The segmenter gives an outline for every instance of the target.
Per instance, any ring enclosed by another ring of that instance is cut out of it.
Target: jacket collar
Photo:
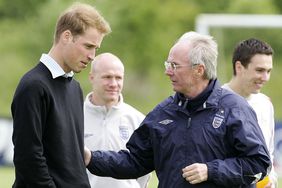
[[[218,80],[217,79],[209,81],[209,84],[205,90],[195,98],[190,100],[185,97],[182,93],[175,93],[174,98],[174,103],[178,106],[188,110],[190,112],[192,112],[201,107],[203,108],[207,108],[209,106],[217,106],[218,104],[218,102],[222,92],[222,88],[221,88]]]

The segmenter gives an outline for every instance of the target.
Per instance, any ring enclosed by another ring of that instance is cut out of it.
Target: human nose
[[[88,57],[89,61],[93,61],[94,58],[96,54],[96,49],[92,50],[91,50],[88,55]]]
[[[261,79],[265,82],[269,81],[270,77],[270,72],[265,72],[262,74],[262,78]]]
[[[114,78],[113,77],[110,81],[110,86],[114,87],[118,85],[118,80]]]
[[[172,76],[174,73],[173,69],[169,68],[171,69],[165,69],[165,72],[164,73],[168,76]]]

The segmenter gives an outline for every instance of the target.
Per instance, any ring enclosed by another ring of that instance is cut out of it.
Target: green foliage
[[[95,5],[110,24],[113,32],[105,38],[98,53],[109,51],[119,56],[124,63],[126,69],[124,95],[126,101],[145,113],[149,112],[156,104],[172,93],[169,79],[165,76],[163,63],[166,59],[170,48],[178,37],[186,31],[194,30],[195,18],[199,13],[222,13],[226,12],[235,13],[241,12],[246,13],[276,13],[276,7],[268,0],[240,0],[236,1],[226,0],[178,0],[174,1],[164,0],[137,1],[127,0],[85,0],[80,2],[87,2]],[[5,71],[0,74],[1,83],[0,88],[0,115],[10,116],[10,106],[14,91],[21,76],[29,69],[37,63],[42,53],[47,53],[52,46],[53,34],[56,20],[60,13],[74,1],[70,0],[60,0],[38,1],[27,0],[23,6],[21,1],[16,6],[22,7],[22,19],[18,18],[12,19],[6,16],[0,22],[0,33],[2,37],[0,45],[2,67]],[[232,49],[237,42],[250,36],[256,36],[269,42],[275,50],[274,68],[271,81],[265,88],[265,92],[271,97],[275,104],[275,111],[278,119],[282,119],[282,108],[278,100],[281,93],[277,90],[270,90],[273,86],[277,88],[278,78],[276,70],[280,70],[279,65],[281,50],[281,29],[262,30],[258,29],[242,29],[220,29],[210,30],[219,44],[219,61],[218,72],[219,78],[223,83],[231,78],[230,61]],[[81,73],[74,76],[80,82],[85,95],[91,89],[88,79],[89,68]],[[1,11],[7,4],[8,0],[0,0],[0,12],[4,15]],[[14,14],[9,7],[5,11],[10,10],[9,14]]]
[[[197,0],[195,3],[198,5],[201,12],[208,13],[218,13],[225,12],[227,6],[228,8],[229,4],[230,6],[231,0],[201,0]]]
[[[282,1],[280,0],[273,0],[274,6],[277,7],[277,8],[280,14],[281,12],[282,14]]]
[[[237,1],[232,1],[232,2],[226,12],[233,13],[252,14],[273,14],[277,13],[277,7],[272,4],[271,1],[267,0],[235,0]]]
[[[10,28],[20,27],[25,24],[18,24],[11,21],[6,20],[1,22],[0,26],[1,36],[1,43],[0,47],[1,55],[1,59],[3,71],[0,75],[1,84],[0,85],[0,115],[5,116],[10,116],[10,105],[14,90],[15,85],[16,86],[20,76],[29,68],[27,65],[22,63],[22,59],[28,58],[28,56],[25,52],[25,43],[18,43],[25,39],[26,35],[24,29],[18,30],[20,29],[12,29]]]
[[[21,20],[30,16],[38,14],[37,13],[37,8],[46,2],[46,0],[39,0],[41,1],[35,0],[3,0],[1,1],[0,2],[0,18],[6,18],[19,19]]]
[[[193,19],[191,19],[191,14],[195,16],[196,12],[194,10],[195,7],[191,7],[184,3],[179,3],[172,1],[167,1],[161,2],[156,0],[152,0],[148,3],[144,1],[135,2],[131,0],[111,1],[107,1],[107,7],[103,7],[101,11],[109,21],[113,30],[112,34],[103,41],[102,48],[103,51],[112,51],[120,56],[120,58],[125,60],[126,68],[134,69],[138,70],[138,74],[146,76],[151,68],[158,66],[157,62],[163,62],[167,53],[168,49],[174,41],[179,35],[179,31],[189,30],[193,29]],[[165,38],[170,43],[165,42]],[[107,12],[110,8],[111,12]],[[157,51],[159,55],[155,55]],[[98,1],[97,6],[100,5]],[[117,18],[121,18],[118,21]]]

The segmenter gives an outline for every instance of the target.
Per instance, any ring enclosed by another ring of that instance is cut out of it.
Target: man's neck
[[[201,84],[195,84],[195,86],[193,87],[191,92],[187,95],[185,93],[185,95],[188,99],[192,99],[196,97],[200,94],[206,89],[208,85],[210,80],[203,80],[202,79]]]
[[[237,79],[233,78],[232,78],[229,83],[227,83],[230,88],[235,92],[241,96],[245,98],[247,98],[251,95],[248,93],[244,92],[244,90],[242,88],[242,82]]]
[[[100,106],[105,106],[108,112],[113,106],[114,106],[118,104],[119,100],[117,101],[110,101],[106,102],[100,99],[95,95],[93,95],[93,93],[89,96],[89,100],[93,105]]]

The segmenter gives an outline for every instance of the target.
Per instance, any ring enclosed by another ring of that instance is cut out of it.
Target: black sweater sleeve
[[[56,186],[54,182],[49,174],[46,159],[43,154],[44,152],[43,148],[42,137],[44,130],[44,123],[47,117],[47,112],[48,96],[46,96],[45,90],[43,86],[39,80],[30,80],[27,78],[21,81],[15,93],[11,108],[12,112],[14,128],[13,136],[14,152],[14,164],[16,168],[16,176],[21,177],[21,179],[25,181],[24,184],[26,184],[30,187],[55,188]]]

